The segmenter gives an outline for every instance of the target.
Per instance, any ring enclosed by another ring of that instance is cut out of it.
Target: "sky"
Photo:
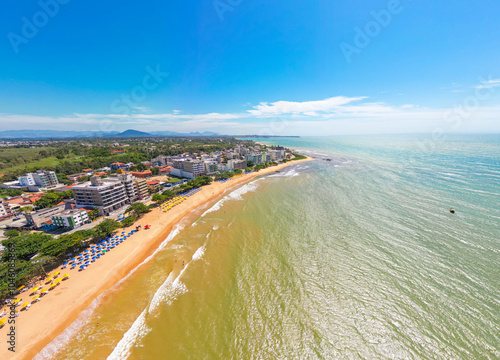
[[[124,1],[27,0],[8,2],[0,23],[0,130],[40,129],[49,130],[123,131],[127,129],[146,131],[212,131],[233,135],[320,135],[431,132],[500,133],[500,5],[499,1],[433,0],[203,0],[182,1],[160,0]]]

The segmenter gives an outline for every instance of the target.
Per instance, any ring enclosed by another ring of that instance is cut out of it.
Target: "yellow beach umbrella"
[[[18,288],[17,291],[19,291],[25,288],[25,286],[22,286]]]
[[[5,318],[1,320],[0,321],[0,327],[4,325],[6,323],[7,319]]]
[[[49,286],[49,290],[55,288],[56,287],[56,283],[54,283]]]
[[[40,300],[40,295],[35,295],[37,296],[33,297],[32,302],[34,302],[38,300],[39,298]]]
[[[33,293],[39,290],[40,288],[41,287],[36,287],[32,289],[32,293]]]
[[[59,284],[60,283],[62,279],[59,279],[55,280],[54,284]]]
[[[57,277],[60,273],[60,271],[58,271],[54,273],[53,276],[53,277]]]
[[[63,278],[64,279],[65,278],[69,278],[70,276],[70,274],[68,273],[64,275]]]
[[[42,289],[41,292],[42,294],[46,294],[48,291],[48,289],[46,288]]]
[[[21,300],[22,299],[17,299],[13,301],[12,304],[16,304],[20,302]]]
[[[22,308],[24,308],[28,306],[29,304],[29,302],[25,302],[21,307]]]
[[[53,281],[53,277],[49,277],[51,278],[46,279],[46,283],[52,282]]]

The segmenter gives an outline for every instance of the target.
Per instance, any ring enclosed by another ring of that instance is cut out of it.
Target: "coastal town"
[[[2,260],[0,267],[0,297],[6,305],[15,302],[15,317],[27,310],[63,280],[69,279],[69,272],[63,278],[62,269],[83,271],[107,252],[141,229],[142,225],[134,225],[138,220],[153,209],[165,213],[197,193],[205,184],[227,182],[247,174],[256,174],[261,170],[306,158],[289,149],[279,146],[266,146],[247,141],[235,141],[232,147],[213,151],[188,152],[180,145],[162,146],[159,151],[154,144],[142,141],[138,145],[142,151],[156,155],[149,160],[134,162],[111,161],[108,166],[81,169],[78,173],[65,174],[45,168],[25,173],[12,180],[0,183],[0,233]],[[114,142],[107,145],[111,159],[118,159],[130,151],[130,139],[122,143]],[[8,262],[15,253],[17,262],[14,280],[8,277]],[[6,307],[1,313],[0,327],[6,324],[8,311]],[[17,298],[19,294],[28,291],[34,297],[27,299]],[[32,148],[45,149],[48,144],[39,142]],[[146,230],[151,224],[143,224]],[[169,155],[174,147],[176,153]]]

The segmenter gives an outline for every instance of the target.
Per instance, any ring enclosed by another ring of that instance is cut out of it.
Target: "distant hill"
[[[130,129],[123,132],[112,131],[110,132],[82,131],[41,130],[8,130],[0,131],[0,139],[46,139],[69,138],[101,137],[120,137],[124,138],[141,137],[152,137],[156,136],[165,137],[201,137],[226,136],[218,133],[206,131],[204,132],[198,132],[182,133],[170,131],[156,131],[151,133],[143,132],[136,130]]]
[[[131,129],[130,129],[115,135],[111,135],[113,137],[129,137],[127,138],[134,137],[150,137],[155,135],[153,135],[148,133],[135,130]],[[109,135],[105,135],[108,136],[110,136]]]

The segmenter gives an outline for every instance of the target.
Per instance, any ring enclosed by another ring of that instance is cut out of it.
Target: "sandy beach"
[[[150,224],[152,229],[139,231],[93,264],[87,270],[80,272],[76,270],[60,269],[62,275],[69,273],[71,277],[45,295],[40,302],[34,303],[28,311],[22,311],[20,316],[16,318],[16,353],[8,351],[7,336],[9,329],[8,324],[0,330],[1,343],[0,354],[0,359],[31,359],[78,318],[79,314],[84,310],[101,294],[112,287],[154,252],[169,234],[173,226],[195,209],[224,195],[229,189],[247,182],[255,177],[280,170],[288,166],[313,159],[309,158],[264,169],[257,173],[245,174],[224,183],[216,182],[204,187],[200,191],[169,211],[164,212],[157,208],[147,214],[126,231],[130,231],[138,224],[143,225]],[[22,299],[21,304],[34,298],[27,291],[16,297]]]

